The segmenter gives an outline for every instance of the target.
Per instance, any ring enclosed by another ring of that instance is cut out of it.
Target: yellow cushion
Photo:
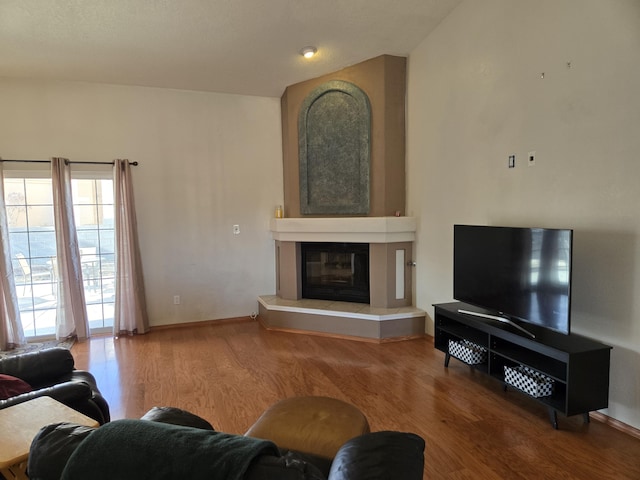
[[[265,411],[245,435],[273,441],[278,447],[314,455],[328,459],[333,459],[338,450],[346,441],[370,431],[368,421],[362,412],[354,406],[340,400],[327,397],[311,396],[307,397],[292,397],[278,402]]]

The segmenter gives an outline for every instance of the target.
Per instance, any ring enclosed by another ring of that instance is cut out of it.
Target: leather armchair
[[[108,404],[99,391],[95,379],[91,373],[86,371],[76,370],[73,356],[69,350],[62,348],[53,348],[7,357],[0,359],[0,373],[18,378],[28,383],[32,388],[31,392],[20,394],[0,401],[0,410],[41,396],[48,396],[96,420],[101,424],[105,424],[110,420],[110,416]]]

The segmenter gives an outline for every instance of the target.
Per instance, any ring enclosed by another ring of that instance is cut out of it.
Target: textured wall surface
[[[479,2],[465,0],[409,57],[407,176],[409,214],[417,217],[416,306],[432,312],[432,304],[452,300],[452,275],[453,223],[570,228],[574,230],[571,331],[612,345],[609,415],[640,429],[640,240],[639,189],[640,62],[632,60],[640,49],[640,2],[632,0],[605,2],[598,0],[494,0]],[[529,151],[536,151],[535,166],[528,166],[525,160]],[[508,168],[508,155],[516,154],[515,168]]]
[[[301,214],[365,214],[369,213],[371,109],[368,98],[364,92],[357,86],[349,82],[334,80],[321,85],[310,93],[301,106],[299,118],[300,204]]]
[[[0,144],[4,158],[45,158],[55,155],[76,159],[106,161],[118,157],[139,161],[133,172],[138,224],[150,323],[154,326],[247,316],[257,310],[256,295],[275,290],[275,263],[273,241],[270,236],[269,225],[275,206],[282,203],[282,170],[278,99],[162,89],[67,82],[54,82],[0,79],[0,104],[13,114],[0,118]],[[181,304],[173,304],[173,295],[181,295]],[[241,232],[234,236],[232,226],[238,224]],[[23,169],[25,164],[10,164]]]

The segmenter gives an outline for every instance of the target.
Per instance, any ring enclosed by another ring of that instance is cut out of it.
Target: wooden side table
[[[8,480],[19,480],[28,479],[26,472],[29,450],[33,439],[41,428],[50,424],[64,422],[74,423],[92,427],[100,426],[97,421],[80,413],[49,397],[39,397],[32,400],[0,410],[0,473]]]

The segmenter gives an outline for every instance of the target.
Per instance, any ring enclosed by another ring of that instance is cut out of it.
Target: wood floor
[[[282,398],[299,395],[325,395],[351,402],[365,413],[373,430],[396,430],[416,432],[426,440],[424,479],[640,479],[640,440],[597,421],[584,425],[581,417],[559,417],[560,430],[552,430],[545,407],[514,391],[504,392],[499,384],[453,359],[448,369],[443,366],[443,353],[434,350],[431,338],[379,344],[290,333],[265,331],[256,321],[242,322],[158,330],[142,336],[120,338],[100,337],[76,344],[73,349],[77,367],[89,369],[96,377],[102,392],[110,404],[113,419],[139,417],[155,405],[180,407],[204,417],[220,431],[243,434],[268,406]]]

